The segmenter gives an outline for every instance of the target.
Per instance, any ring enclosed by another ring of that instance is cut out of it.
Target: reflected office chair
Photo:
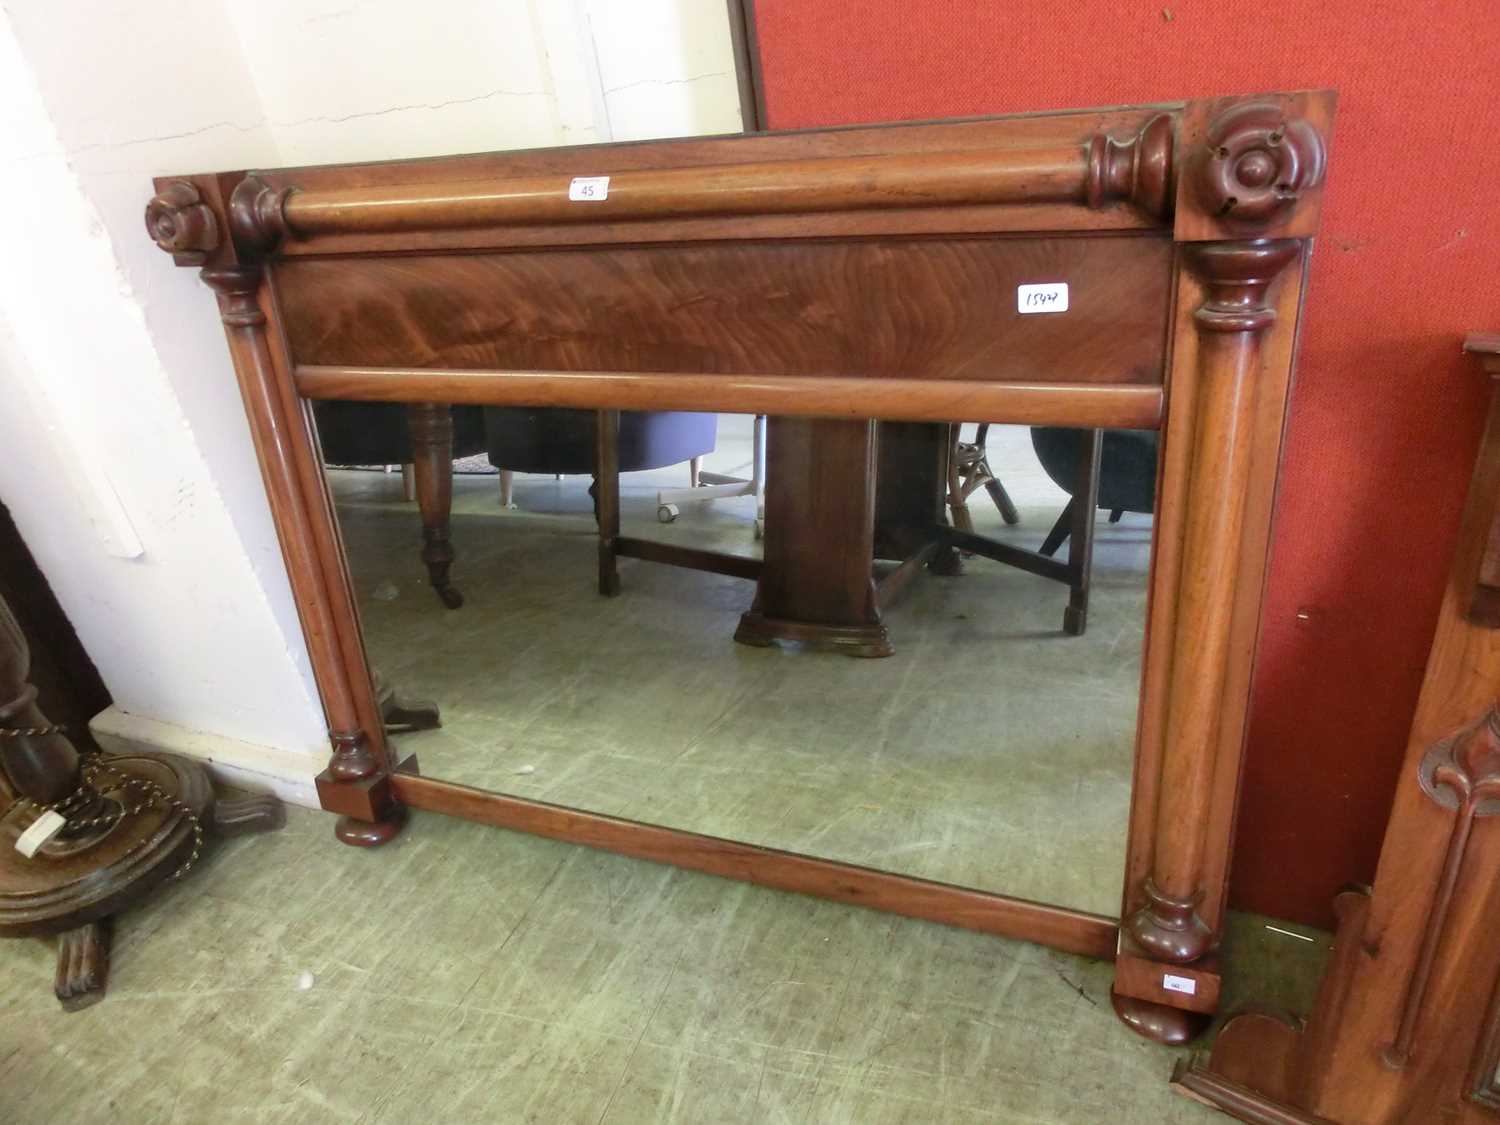
[[[591,410],[552,408],[483,407],[485,443],[490,463],[501,472],[501,504],[510,507],[510,479],[515,472],[560,475],[594,474],[596,413]],[[618,458],[620,472],[643,471],[695,460],[715,449],[718,416],[714,413],[622,411],[620,416]],[[597,499],[597,481],[588,491]]]

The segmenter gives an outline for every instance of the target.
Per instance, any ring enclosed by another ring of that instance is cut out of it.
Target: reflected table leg
[[[763,645],[789,640],[854,656],[879,657],[894,652],[880,615],[870,569],[874,550],[876,425],[873,421],[770,417],[767,422],[766,526],[764,536],[764,564],[753,607],[743,615],[734,638],[741,643]]]

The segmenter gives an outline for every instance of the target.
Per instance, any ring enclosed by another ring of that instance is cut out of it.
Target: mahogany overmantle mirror
[[[152,238],[214,287],[329,725],[333,754],[317,788],[345,843],[375,845],[393,837],[415,807],[1116,960],[1115,1009],[1143,1035],[1180,1042],[1215,1009],[1226,873],[1287,393],[1334,102],[1325,91],[965,121],[555,149],[361,165],[161,177],[146,215]],[[764,484],[764,539],[752,485],[716,504],[669,499],[671,464],[700,453]],[[1049,555],[1034,548],[1067,495],[1105,498],[1127,448],[1146,493],[1116,525],[1075,499]],[[1003,506],[952,508],[987,465],[1042,506],[1011,527]],[[410,506],[379,461],[412,464],[419,504]],[[498,475],[453,476],[453,458],[484,451]],[[394,452],[341,442],[394,427]],[[435,696],[443,725],[408,702],[408,693]],[[718,420],[705,448],[682,436]]]

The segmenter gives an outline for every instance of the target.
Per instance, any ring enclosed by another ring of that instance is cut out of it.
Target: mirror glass
[[[393,702],[391,733],[397,756],[417,753],[423,775],[572,807],[1114,916],[1119,911],[1145,618],[1157,435],[1123,430],[1104,433],[1086,631],[1073,637],[1062,630],[1069,585],[983,556],[964,557],[960,576],[918,573],[882,611],[894,653],[860,659],[787,643],[755,648],[733,638],[757,591],[753,580],[622,557],[619,597],[597,593],[598,542],[591,491],[593,413],[454,407],[450,577],[464,604],[450,610],[434,594],[423,559],[422,511],[403,481],[402,462],[412,457],[401,404],[317,403],[315,413],[372,662]],[[753,482],[757,428],[750,416],[660,415],[668,425],[644,443],[621,426],[622,534],[754,559],[762,555]],[[959,429],[958,480],[975,534],[1029,553],[1044,546],[1078,482],[1089,443],[1086,432],[966,424]],[[701,449],[699,491],[689,494],[692,450]],[[441,727],[422,727],[425,702],[441,710]],[[882,464],[880,489],[901,473]],[[778,473],[774,438],[766,469]],[[1067,541],[1051,557],[1067,562]],[[876,562],[877,578],[896,563]]]

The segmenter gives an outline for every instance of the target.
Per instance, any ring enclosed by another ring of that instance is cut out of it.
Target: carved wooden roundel
[[[1325,149],[1317,130],[1302,118],[1288,117],[1280,106],[1266,101],[1236,106],[1217,118],[1210,127],[1206,148],[1198,170],[1198,185],[1202,201],[1216,216],[1233,221],[1264,224],[1296,204],[1300,192],[1320,183],[1325,163]]]
[[[219,242],[218,225],[212,210],[202,202],[197,188],[188,181],[180,180],[172,183],[150,201],[146,209],[145,221],[148,231],[159,247],[179,257],[186,264],[201,264],[208,253],[216,248]]]

